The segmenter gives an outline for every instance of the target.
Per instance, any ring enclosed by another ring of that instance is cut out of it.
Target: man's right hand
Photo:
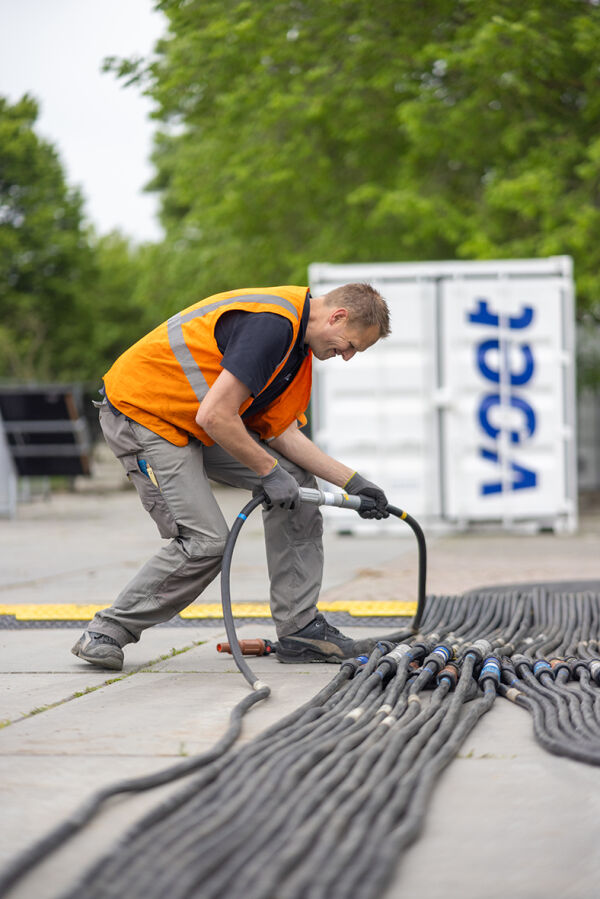
[[[369,481],[356,472],[355,472],[342,488],[351,494],[367,497],[375,502],[375,507],[369,510],[359,511],[359,517],[367,519],[380,519],[389,517],[389,512],[387,512],[387,499],[383,490],[373,483]]]
[[[267,507],[278,505],[287,510],[293,509],[295,504],[299,499],[299,486],[295,478],[291,475],[276,461],[275,464],[269,473],[261,478],[262,488],[266,495],[268,503]]]

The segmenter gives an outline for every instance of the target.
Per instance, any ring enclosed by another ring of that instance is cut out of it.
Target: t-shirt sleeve
[[[223,314],[219,319],[215,328],[215,336],[219,350],[223,355],[220,366],[229,371],[247,386],[253,396],[257,396],[265,386],[289,349],[293,331],[291,323],[282,316],[268,312],[254,313],[235,310]]]

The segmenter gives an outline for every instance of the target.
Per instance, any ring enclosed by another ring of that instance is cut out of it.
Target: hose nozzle
[[[269,639],[243,639],[239,641],[240,648],[243,655],[252,656],[256,656],[269,655],[275,653],[276,649],[273,643]],[[233,654],[229,642],[218,643],[216,648],[218,653],[228,653]]]

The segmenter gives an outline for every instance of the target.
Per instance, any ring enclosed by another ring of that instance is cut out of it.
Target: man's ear
[[[348,316],[348,311],[343,307],[333,309],[328,318],[328,323],[333,325],[341,321],[347,320]]]

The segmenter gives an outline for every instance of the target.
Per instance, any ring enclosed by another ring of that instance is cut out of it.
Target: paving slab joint
[[[114,677],[108,678],[99,684],[88,686],[63,698],[39,707],[34,708],[17,718],[0,720],[0,730],[29,719],[34,716],[54,709],[75,700],[126,679],[136,674],[147,672],[152,673],[152,666],[169,659],[185,653],[207,641],[195,641],[181,649],[172,648],[170,652],[162,654],[158,657],[152,660]]]

